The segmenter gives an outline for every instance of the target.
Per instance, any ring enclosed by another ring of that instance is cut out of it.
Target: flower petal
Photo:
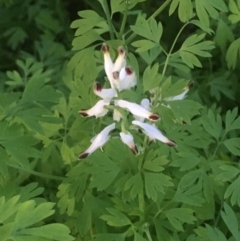
[[[116,104],[122,108],[126,109],[132,113],[132,114],[136,116],[143,117],[150,120],[155,121],[159,120],[161,118],[156,114],[154,114],[147,110],[142,107],[142,106],[135,103],[130,102],[123,100],[118,100]]]
[[[102,49],[104,57],[104,66],[105,72],[107,76],[111,86],[111,88],[114,88],[113,82],[113,78],[112,74],[114,65],[111,58],[109,51],[109,47],[108,45],[104,43],[102,46]]]
[[[109,110],[103,107],[106,106],[110,104],[109,102],[103,100],[99,100],[92,108],[87,110],[85,109],[80,110],[79,113],[80,114],[83,116],[89,117],[91,116],[95,116],[96,118],[106,115],[108,111]]]
[[[151,111],[150,105],[150,101],[146,98],[142,99],[142,100],[140,105],[145,109],[149,111]],[[135,119],[138,120],[142,122],[144,122],[145,117],[144,119],[144,117],[134,116]]]
[[[123,47],[121,46],[119,47],[118,48],[118,56],[114,64],[112,72],[118,71],[119,73],[120,71],[124,66],[125,68],[126,62],[126,58],[125,60],[126,54],[126,53]]]
[[[172,146],[176,146],[176,143],[172,141],[163,135],[161,131],[154,125],[149,124],[147,123],[143,123],[139,121],[135,120],[131,122],[133,123],[132,124],[136,125],[142,128],[145,134],[151,139],[155,139],[160,141],[172,147]]]
[[[100,83],[95,83],[94,88],[94,93],[101,98],[106,101],[110,101],[113,98],[117,96],[117,93],[115,89],[103,89]]]
[[[121,138],[122,142],[128,146],[132,151],[135,154],[139,153],[138,152],[137,148],[134,143],[133,136],[129,132],[126,134],[122,132],[119,133]]]
[[[97,149],[102,147],[109,139],[110,138],[109,133],[111,131],[114,129],[116,124],[114,123],[110,125],[109,125],[102,130],[99,134],[94,137],[94,139],[92,139],[92,143],[89,148],[85,151],[83,153],[79,154],[79,159],[83,159],[87,157],[91,154]]]
[[[130,67],[126,67],[125,69],[126,75],[123,79],[124,74],[119,75],[119,80],[120,78],[119,85],[119,91],[126,89],[130,89],[130,88],[135,86],[137,83],[137,81],[135,71],[133,71]]]

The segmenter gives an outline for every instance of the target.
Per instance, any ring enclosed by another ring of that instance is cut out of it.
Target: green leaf
[[[153,65],[151,69],[151,66],[148,66],[145,70],[143,74],[143,82],[144,90],[145,92],[154,88],[160,85],[160,84],[162,80],[162,76],[158,73],[159,65],[158,63],[157,63]]]
[[[203,117],[202,119],[202,123],[204,127],[205,130],[212,136],[216,139],[218,140],[219,137],[221,133],[222,129],[222,120],[220,115],[218,113],[215,118],[213,111],[209,109],[208,111],[208,115]]]
[[[124,226],[131,225],[131,222],[126,215],[125,215],[121,212],[113,208],[107,208],[107,211],[112,215],[102,215],[100,218],[106,221],[108,225],[116,227],[120,227]]]
[[[23,230],[22,230],[17,234],[24,235],[29,235],[35,237],[41,237],[53,240],[60,241],[71,241],[75,239],[75,238],[69,235],[70,233],[70,231],[68,227],[62,224],[61,224],[53,223],[55,224],[50,224],[35,228],[31,228]]]
[[[137,20],[136,24],[130,26],[132,30],[134,33],[143,37],[154,42],[154,43],[159,44],[160,39],[162,35],[163,28],[161,22],[157,23],[155,19],[153,18],[152,18],[148,21],[144,18],[141,15]]]
[[[229,0],[229,9],[232,14],[230,14],[228,18],[229,18],[229,19],[232,23],[233,24],[234,24],[240,21],[240,4],[239,0],[237,0],[237,2],[236,4],[234,0]]]
[[[92,179],[90,184],[90,188],[94,188],[96,187],[98,191],[101,191],[107,188],[113,182],[120,170],[119,166],[117,165],[113,162],[106,156],[103,153],[99,152],[96,155],[94,152],[94,154],[90,156],[88,160],[92,162],[93,166],[86,168],[86,173],[92,174]]]
[[[183,223],[193,224],[197,219],[193,216],[193,212],[195,212],[191,209],[185,208],[175,208],[168,210],[164,212],[166,215],[168,219],[171,224],[176,230],[183,231],[183,227],[182,226]]]
[[[88,202],[85,202],[83,207],[77,218],[76,225],[76,227],[82,237],[86,235],[87,232],[91,229],[92,221],[92,217],[91,208]]]
[[[240,185],[240,176],[238,176],[238,178],[231,183],[227,188],[225,193],[224,194],[224,199],[230,198],[231,196],[230,201],[232,205],[232,206],[236,204],[240,207],[240,187],[239,189]]]
[[[237,176],[240,172],[240,170],[237,168],[233,166],[227,165],[223,165],[225,166],[220,166],[220,169],[224,171],[216,176],[216,180],[218,180],[224,182],[230,181]]]
[[[139,233],[135,232],[134,235],[134,241],[147,241],[147,239],[146,239],[141,235]]]
[[[173,185],[173,184],[170,177],[163,174],[152,173],[144,172],[146,194],[148,198],[153,200],[156,201],[158,192],[164,193],[164,187],[174,186]]]
[[[204,0],[196,0],[196,11],[198,16],[200,20],[205,26],[209,26],[209,16],[214,19],[218,19],[219,18],[219,14],[217,10],[221,11],[222,12],[227,12],[228,10],[223,0],[210,0],[212,1]]]
[[[191,117],[192,119],[195,115],[199,115],[199,109],[203,108],[202,107],[200,104],[194,101],[190,100],[182,99],[184,100],[169,101],[168,103],[173,112],[174,115],[176,119],[179,123],[183,123],[181,122],[184,121],[188,124],[191,125]]]
[[[36,207],[36,203],[34,200],[30,200],[21,204],[18,210],[16,217],[15,216],[13,231],[17,232],[15,231],[31,226],[36,223],[50,216],[54,213],[54,210],[52,210],[54,203],[43,203],[37,206]]]
[[[227,241],[227,239],[224,235],[218,228],[214,228],[210,226],[207,223],[206,226],[206,233],[208,237],[211,241]]]
[[[234,42],[233,41],[230,45],[227,51],[226,56],[227,65],[229,69],[235,69],[236,67],[238,58],[240,54],[240,38],[236,39]]]
[[[169,17],[175,11],[178,5],[179,5],[178,9],[178,13],[179,19],[183,22],[185,22],[189,20],[189,19],[193,17],[193,10],[192,1],[190,0],[173,0],[171,3],[169,10]]]
[[[143,169],[151,171],[156,172],[160,172],[164,170],[164,168],[162,166],[167,164],[169,161],[165,156],[162,156],[158,157],[152,160],[148,160],[148,158],[144,163]]]
[[[134,199],[136,196],[141,194],[143,187],[143,183],[142,178],[140,174],[141,173],[138,173],[136,174],[127,180],[124,187],[124,191],[131,189],[130,190],[130,195],[131,199]]]
[[[175,157],[175,160],[169,165],[175,167],[180,167],[180,171],[186,171],[191,169],[200,163],[200,159],[196,154],[192,153],[185,152],[181,152],[177,154],[180,157]]]
[[[238,112],[238,108],[237,107],[235,108],[231,111],[232,110],[228,110],[226,116],[225,121],[226,125],[225,132],[226,133],[232,130],[239,129],[240,129],[240,117],[237,117]]]
[[[240,156],[240,138],[233,138],[231,139],[225,140],[223,143],[233,155],[237,155]]]
[[[196,55],[203,57],[211,57],[211,54],[207,51],[214,48],[214,43],[211,41],[206,41],[200,42],[205,36],[205,34],[201,34],[201,35],[194,34],[186,39],[182,45],[180,51],[179,49],[179,53],[183,61],[191,68],[195,67],[193,66],[201,67],[201,64]]]
[[[232,234],[235,239],[236,240],[240,240],[240,233],[238,227],[238,221],[233,210],[231,208],[227,203],[224,203],[224,211],[221,211],[221,216],[229,230]]]
[[[133,42],[131,45],[137,48],[135,51],[138,52],[144,52],[157,46],[156,45],[154,42],[147,40],[140,40]]]
[[[100,233],[102,234],[98,234],[94,236],[94,241],[124,241],[125,239],[125,234],[121,234],[109,233]]]

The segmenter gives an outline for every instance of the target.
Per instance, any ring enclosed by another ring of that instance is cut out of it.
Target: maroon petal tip
[[[121,46],[119,47],[118,48],[118,53],[122,55],[126,52],[125,51],[123,47]]]
[[[193,81],[190,81],[188,84],[188,89],[192,88],[194,84]]]
[[[84,159],[88,157],[89,155],[89,153],[83,153],[79,154],[78,158],[80,159]]]
[[[104,54],[105,53],[109,52],[109,47],[105,42],[102,46],[102,50]]]
[[[134,152],[132,153],[136,155],[138,152],[138,150],[136,146],[135,146],[131,148],[131,151]]]
[[[131,68],[130,67],[126,67],[125,70],[127,74],[127,75],[131,75],[133,72]]]
[[[177,144],[173,141],[169,140],[170,141],[166,143],[167,145],[171,147],[175,147],[176,145]]]
[[[78,113],[85,117],[89,116],[88,115],[86,112],[87,109],[83,109],[78,112]]]
[[[101,92],[102,91],[102,87],[100,83],[97,82],[95,85],[95,90]]]
[[[160,119],[159,115],[155,114],[153,114],[149,116],[149,119],[153,121],[156,121]]]

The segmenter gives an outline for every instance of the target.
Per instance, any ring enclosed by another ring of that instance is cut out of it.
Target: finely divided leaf
[[[199,35],[195,34],[186,39],[181,48],[179,51],[179,53],[183,61],[191,68],[195,67],[193,66],[201,67],[201,63],[200,62],[196,56],[207,57],[211,57],[211,54],[207,51],[214,48],[214,43],[211,41],[206,41],[200,42],[205,36],[205,34],[204,34]]]
[[[227,7],[224,2],[224,0],[210,0],[212,1],[206,0],[196,0],[196,11],[198,16],[200,20],[205,26],[209,26],[209,16],[214,19],[218,19],[219,18],[219,14],[217,10],[218,10],[222,12],[226,12],[228,11]]]
[[[170,16],[176,9],[179,4],[178,10],[178,14],[179,18],[182,22],[186,22],[187,21],[191,18],[192,18],[193,14],[193,8],[192,1],[190,0],[173,0],[170,6],[169,13]]]
[[[232,206],[236,204],[240,207],[240,187],[239,189],[240,185],[240,176],[238,176],[238,178],[231,183],[227,188],[226,192],[224,194],[224,199],[228,199],[230,196],[230,201],[232,205]]]
[[[185,208],[175,208],[168,210],[164,212],[166,215],[168,219],[171,224],[176,230],[183,231],[183,227],[182,226],[183,223],[193,224],[197,219],[193,216],[193,212],[195,212],[191,209]]]
[[[240,38],[236,39],[234,42],[233,41],[230,45],[227,51],[226,56],[227,65],[229,69],[235,69],[237,64],[238,58],[240,54]]]
[[[232,23],[233,24],[234,24],[240,21],[240,1],[238,0],[229,0],[229,9],[232,14],[230,14],[228,18],[229,18],[229,19]]]
[[[233,155],[237,155],[240,156],[240,138],[230,138],[232,139],[225,140],[223,143]]]
[[[236,216],[234,212],[230,206],[226,203],[224,203],[224,211],[221,211],[221,216],[229,230],[232,234],[236,241],[239,240],[240,240],[240,234],[238,226],[238,221]]]
[[[120,227],[124,226],[131,225],[131,222],[126,215],[125,215],[121,212],[116,209],[112,208],[107,208],[107,211],[112,215],[102,215],[100,218],[106,221],[108,225],[116,227]]]

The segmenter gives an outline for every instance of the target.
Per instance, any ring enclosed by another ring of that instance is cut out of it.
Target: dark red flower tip
[[[126,52],[125,51],[123,47],[121,46],[119,47],[118,48],[118,53],[122,55]]]
[[[127,75],[131,75],[133,72],[131,68],[130,67],[126,67],[125,70],[127,74]]]
[[[192,88],[194,84],[193,81],[190,81],[188,84],[188,89]]]
[[[109,52],[109,47],[105,42],[102,46],[102,50],[104,54],[105,53]]]
[[[118,79],[119,77],[119,73],[120,72],[116,71],[112,73],[114,79]]]
[[[175,145],[177,144],[173,141],[169,140],[170,141],[166,142],[167,145],[171,147],[177,146]]]
[[[81,109],[78,113],[85,117],[89,116],[88,115],[86,112],[87,109]]]
[[[132,153],[136,155],[138,152],[138,150],[136,146],[135,146],[131,148],[131,151],[134,152]]]
[[[97,82],[95,85],[95,90],[99,91],[100,93],[102,91],[102,87],[100,83]]]
[[[160,119],[159,115],[155,114],[153,114],[149,116],[149,119],[153,121],[156,121]]]
[[[89,153],[83,153],[79,154],[78,158],[80,159],[84,159],[88,157],[89,155]]]

